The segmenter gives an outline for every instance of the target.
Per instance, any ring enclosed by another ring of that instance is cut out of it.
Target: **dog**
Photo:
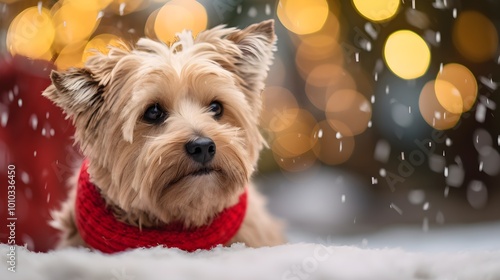
[[[271,246],[284,243],[282,223],[267,213],[264,199],[251,182],[261,150],[266,144],[259,131],[259,115],[262,106],[261,95],[269,68],[272,63],[276,39],[273,20],[268,20],[240,29],[220,26],[201,32],[194,38],[189,30],[177,34],[177,41],[169,45],[142,37],[133,47],[111,47],[108,54],[97,53],[90,57],[82,68],[70,68],[64,72],[52,71],[50,76],[52,83],[42,94],[62,109],[75,126],[75,141],[85,158],[84,165],[72,187],[68,198],[58,211],[53,212],[51,225],[62,232],[57,247],[85,246],[112,252],[138,247],[164,246],[181,248],[190,251],[241,242],[250,247]],[[163,245],[162,235],[183,240]],[[153,232],[152,240],[142,242],[147,232]],[[118,239],[123,243],[116,247],[112,240]],[[193,244],[204,240],[211,240],[209,244]],[[123,237],[130,230],[136,235]],[[94,210],[95,204],[104,209]],[[210,227],[218,221],[219,227]]]

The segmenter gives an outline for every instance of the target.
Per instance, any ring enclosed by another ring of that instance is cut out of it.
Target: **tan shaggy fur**
[[[194,39],[188,30],[178,34],[178,41],[169,46],[149,39],[140,39],[134,47],[112,48],[107,56],[99,53],[89,58],[83,68],[72,68],[64,72],[52,72],[52,83],[43,94],[64,110],[68,117],[72,119],[76,128],[75,138],[83,153],[90,161],[89,174],[118,219],[126,223],[140,227],[156,227],[174,221],[182,221],[187,227],[204,225],[224,209],[235,204],[246,186],[249,191],[249,202],[246,216],[240,230],[231,242],[243,242],[250,246],[276,245],[283,242],[281,225],[266,212],[263,198],[254,188],[250,180],[264,142],[258,128],[261,100],[260,96],[272,59],[276,39],[272,19],[241,30],[219,26],[201,33]],[[63,203],[61,210],[54,212],[52,224],[63,232],[59,247],[85,245],[78,232],[74,220],[75,191],[72,190],[67,201]],[[198,137],[209,137],[215,142],[217,151],[209,167],[214,171],[204,175],[193,175],[201,166],[186,154],[185,143]],[[169,114],[161,124],[150,124],[143,120],[144,111],[153,104],[159,104]],[[223,116],[218,120],[207,108],[214,100],[223,105]]]

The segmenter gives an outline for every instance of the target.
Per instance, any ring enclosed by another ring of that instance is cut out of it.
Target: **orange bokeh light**
[[[476,100],[478,87],[476,80],[472,72],[466,67],[460,64],[453,63],[444,65],[442,69],[437,75],[435,83],[435,88],[437,99],[444,108],[452,113],[456,113],[459,114],[467,111],[471,109]]]
[[[420,94],[419,101],[419,109],[422,116],[427,123],[434,128],[440,130],[445,130],[454,127],[460,118],[461,114],[458,114],[450,112],[443,107],[438,100],[435,90],[435,81],[433,80],[426,83],[422,90]]]
[[[323,0],[279,0],[277,8],[277,15],[282,24],[290,31],[296,34],[308,34],[316,32],[322,28],[326,21],[329,13],[329,9],[327,1]]]
[[[473,62],[483,62],[493,57],[498,49],[499,39],[497,30],[495,26],[487,17],[480,13],[475,11],[465,11],[460,14],[455,22],[452,34],[453,42],[458,51],[466,58]]]
[[[341,89],[331,94],[327,103],[325,113],[329,124],[334,130],[339,132],[343,136],[352,136],[357,135],[363,132],[367,129],[369,121],[371,120],[372,110],[371,105],[367,99],[360,93],[355,90],[349,89]]]
[[[314,68],[309,74],[306,81],[305,91],[311,103],[319,109],[325,111],[327,102],[332,94],[341,89],[356,89],[356,84],[354,80],[348,72],[344,70],[344,68],[334,64],[323,64]]]
[[[288,90],[282,87],[266,87],[262,94],[263,107],[260,118],[260,122],[262,127],[273,132],[279,132],[284,130],[291,126],[294,123],[298,113],[298,104],[294,95]]]
[[[200,32],[206,29],[208,20],[207,17],[207,13],[203,5],[194,0],[173,0],[168,2],[161,8],[156,17],[154,24],[154,28],[157,38],[166,43],[173,43],[176,39],[176,33],[183,31],[185,29],[192,31],[193,36],[195,36]]]
[[[339,137],[338,131],[332,129],[327,121],[320,121],[316,126],[313,131],[313,138],[317,139],[315,146],[313,147],[313,151],[320,161],[326,164],[333,165],[340,164],[348,160],[354,151],[355,143],[354,137],[346,136]]]

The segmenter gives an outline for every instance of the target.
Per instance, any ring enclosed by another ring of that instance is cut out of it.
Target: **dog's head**
[[[275,38],[273,21],[269,20],[243,29],[217,27],[200,33],[195,39],[188,30],[178,34],[178,41],[169,46],[149,39],[140,39],[135,47],[127,49],[113,48],[107,55],[97,54],[89,58],[83,68],[72,68],[64,72],[51,72],[52,83],[43,94],[63,109],[76,127],[75,139],[90,162],[89,170],[93,182],[100,187],[107,200],[129,214],[145,213],[160,222],[182,221],[187,225],[201,226],[216,213],[236,202],[252,174],[264,142],[258,130],[259,115],[261,108],[260,96],[269,67],[272,61]]]

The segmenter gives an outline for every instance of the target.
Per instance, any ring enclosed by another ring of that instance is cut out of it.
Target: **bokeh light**
[[[309,41],[313,45],[322,45],[324,44],[317,39],[316,35],[324,35],[330,37],[334,40],[337,41],[340,35],[340,29],[341,29],[339,21],[337,17],[334,13],[330,12],[327,15],[326,20],[320,29],[312,33],[299,34],[298,38],[302,41]],[[328,42],[325,43],[328,44]]]
[[[85,62],[90,56],[94,55],[96,51],[104,54],[108,54],[111,46],[114,47],[122,47],[122,40],[118,36],[111,34],[100,34],[91,39],[86,45],[83,52],[82,61]]]
[[[443,108],[452,113],[459,114],[463,111],[463,101],[459,91],[454,85],[449,82],[445,80],[435,80],[435,90],[437,99]]]
[[[426,83],[423,88],[420,94],[419,101],[419,109],[422,116],[427,123],[434,128],[440,130],[444,130],[452,128],[456,125],[460,118],[461,114],[454,113],[450,112],[443,107],[438,100],[435,90],[435,81],[433,80]]]
[[[327,102],[325,113],[329,125],[342,136],[352,136],[357,135],[363,132],[367,129],[369,121],[371,120],[372,112],[371,104],[369,102],[363,95],[355,90],[349,89],[342,89],[331,94]]]
[[[395,123],[401,127],[410,127],[413,123],[413,115],[410,110],[409,107],[398,102],[394,102],[391,106],[390,110],[392,118]]]
[[[417,34],[408,30],[401,30],[393,33],[388,37],[384,47],[384,57],[388,66],[394,74],[404,79],[415,79],[425,74],[429,66],[431,57],[429,48],[425,41]]]
[[[0,0],[0,3],[11,4],[19,1],[21,0]]]
[[[157,38],[157,36],[155,30],[155,22],[158,14],[160,10],[160,8],[159,8],[155,10],[148,16],[144,28],[144,33],[146,37],[156,40]]]
[[[306,81],[305,91],[311,103],[319,109],[325,111],[327,102],[332,94],[341,89],[349,89],[356,90],[356,83],[352,77],[343,67],[333,64],[323,64],[314,68],[309,74]]]
[[[11,23],[7,32],[6,43],[7,48],[12,55],[21,55],[36,59],[39,58],[50,59],[51,55],[50,50],[52,44],[55,36],[55,30],[51,19],[49,10],[45,8],[31,7],[18,14]]]
[[[297,108],[292,108],[286,110],[280,114],[283,117],[278,117],[277,121],[284,122],[288,124],[285,129],[281,129],[272,136],[271,146],[275,160],[280,167],[284,170],[292,172],[302,171],[315,162],[316,157],[312,151],[313,146],[316,144],[317,138],[313,137],[313,131],[317,123],[315,118],[309,111]],[[290,123],[290,118],[286,116],[294,116],[294,121]]]
[[[435,81],[435,90],[438,101],[443,107],[445,109],[452,113],[458,114],[470,110],[476,100],[478,86],[475,78],[472,72],[466,67],[460,64],[452,63],[444,65],[442,69],[438,74]]]
[[[331,127],[327,121],[320,121],[313,130],[313,139],[317,139],[316,143],[313,148],[313,152],[321,162],[330,165],[335,165],[340,164],[348,160],[352,154],[355,146],[355,142],[354,137],[346,136],[339,137],[339,132],[331,128]]]
[[[300,75],[305,79],[306,79],[311,71],[317,66],[328,63],[333,64],[342,65],[344,61],[343,52],[342,48],[338,42],[340,26],[338,19],[333,13],[329,13],[326,22],[320,30],[312,34],[298,36],[297,49],[296,51],[295,62]]]
[[[261,119],[260,123],[263,128],[271,131],[272,132],[279,132],[286,129],[292,125],[297,117],[298,111],[293,109],[298,109],[298,104],[296,98],[290,91],[282,87],[266,87],[262,94],[263,108],[260,119]]]
[[[192,0],[188,1],[184,0],[173,0],[168,2],[161,8],[156,17],[154,24],[154,28],[157,38],[166,43],[171,43],[175,41],[175,34],[185,29],[191,30],[194,37],[200,32],[206,29],[208,20],[205,8],[199,2]]]
[[[71,67],[83,67],[83,54],[85,49],[86,43],[85,41],[78,42],[68,45],[62,49],[55,61],[56,66],[59,70],[63,70],[67,69]]]
[[[311,71],[317,66],[328,63],[329,64],[342,65],[343,61],[343,56],[342,49],[338,43],[331,37],[326,35],[315,35],[307,40],[303,40],[299,45],[296,52],[295,63],[300,74],[305,80]]]
[[[488,200],[488,190],[486,186],[483,182],[476,180],[472,180],[467,187],[467,199],[471,206],[476,209],[480,209],[484,208],[487,204]]]
[[[79,9],[84,10],[95,11],[99,11],[104,9],[114,0],[84,0],[86,1],[78,0],[66,0],[62,1],[59,1],[65,4],[70,4],[76,8]]]
[[[308,169],[315,163],[317,159],[314,153],[311,151],[306,152],[306,153],[295,156],[288,158],[280,156],[273,150],[273,155],[274,159],[277,164],[283,171],[290,172],[294,173],[304,171]]]
[[[279,0],[277,7],[277,15],[281,23],[290,31],[298,35],[314,33],[318,31],[322,28],[326,21],[329,13],[329,7],[327,1],[323,0]]]
[[[499,174],[500,170],[500,155],[498,151],[494,148],[491,146],[484,146],[479,152],[479,164],[482,164],[482,171],[487,174],[491,176],[496,176]]]
[[[295,121],[289,126],[287,128],[276,133],[272,145],[274,153],[275,151],[280,157],[291,158],[300,155],[310,150],[315,143],[315,139],[311,138],[313,134],[312,132],[316,124],[316,120],[309,111],[297,108],[291,108],[282,113],[288,115],[295,115]]]
[[[72,2],[64,2],[55,12],[53,16],[53,20],[56,31],[55,42],[54,46],[57,51],[62,50],[65,46],[78,43],[87,40],[92,34],[100,21],[98,17],[99,11],[95,5],[93,10],[90,6],[86,9],[80,8],[81,4],[77,4]]]
[[[147,7],[149,1],[141,0],[112,0],[108,8],[116,14],[122,16],[127,15]]]
[[[400,4],[400,0],[352,0],[354,6],[359,13],[361,15],[369,20],[376,22],[385,21],[390,19],[395,16],[398,10]]]
[[[480,13],[475,11],[463,11],[458,17],[454,24],[452,36],[454,45],[460,53],[467,59],[473,62],[483,62],[493,57],[498,49],[499,38],[498,37],[498,32],[493,23],[486,17]]]
[[[62,198],[55,182],[63,182],[64,156],[49,153],[50,146],[70,145],[71,128],[58,108],[40,95],[49,83],[51,69],[63,71],[71,67],[83,67],[95,53],[107,54],[111,47],[132,47],[143,36],[173,46],[178,32],[187,29],[199,38],[202,31],[221,24],[240,29],[268,19],[275,19],[276,47],[274,58],[261,92],[262,110],[250,112],[260,121],[259,130],[267,143],[256,166],[255,178],[264,190],[267,185],[277,187],[265,190],[264,194],[277,201],[270,210],[279,217],[281,207],[292,200],[303,202],[295,213],[302,216],[298,220],[285,208],[281,217],[291,221],[289,230],[295,238],[315,238],[300,231],[341,237],[346,233],[392,225],[407,224],[413,229],[434,232],[444,230],[455,223],[498,222],[500,192],[494,190],[500,177],[500,133],[497,119],[500,101],[500,15],[500,0],[438,0],[434,1],[402,0],[140,0],[0,0],[0,37],[7,41],[0,46],[0,71],[4,79],[0,83],[3,99],[0,109],[0,126],[7,136],[0,139],[0,148],[11,157],[23,156],[23,160],[9,160],[18,163],[22,206],[54,208]],[[51,234],[38,234],[39,228],[26,234],[20,226],[21,243],[52,242]],[[24,145],[8,140],[20,129],[34,134],[32,145]],[[319,212],[300,215],[303,207],[316,207]],[[24,162],[41,161],[28,171]],[[360,245],[377,245],[368,236]],[[350,228],[336,227],[337,218]],[[31,218],[40,220],[50,216],[42,214]],[[57,162],[61,173],[49,165]],[[282,194],[292,194],[285,201]],[[310,192],[316,197],[303,196]],[[325,203],[317,203],[322,196]],[[374,220],[373,212],[380,212]],[[332,202],[340,207],[331,208]]]

